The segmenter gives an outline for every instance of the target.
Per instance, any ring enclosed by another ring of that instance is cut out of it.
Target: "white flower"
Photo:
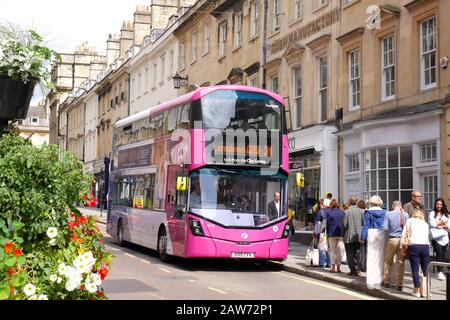
[[[50,243],[48,244],[52,246],[56,245],[56,239],[54,238],[52,239],[47,243]]]
[[[62,275],[66,275],[67,271],[67,265],[66,267],[65,263],[61,263],[58,267],[58,272]]]
[[[90,292],[91,293],[95,293],[97,290],[97,285],[96,285],[92,283],[86,283],[85,286],[86,290]]]
[[[48,300],[48,297],[44,294],[42,294],[38,296],[37,299],[38,300]]]
[[[33,295],[29,297],[28,300],[37,300],[37,296],[35,295]]]
[[[25,285],[24,290],[23,288],[23,292],[24,292],[26,296],[30,296],[34,295],[36,291],[36,287],[32,284],[28,283],[30,284]]]
[[[97,286],[101,285],[102,281],[101,282],[101,277],[100,275],[96,273],[92,273],[88,279],[89,279],[89,283],[90,282]]]
[[[67,281],[65,285],[65,289],[68,291],[72,291],[76,289],[78,285],[75,283],[71,281]]]
[[[57,281],[58,278],[57,275],[54,274],[49,277],[51,282],[53,282]]]
[[[56,237],[58,233],[58,230],[54,227],[49,227],[47,231],[47,236],[52,239]]]
[[[62,281],[62,278],[58,277],[57,282],[59,285]]]

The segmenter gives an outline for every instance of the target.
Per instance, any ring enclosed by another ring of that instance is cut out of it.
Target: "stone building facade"
[[[53,63],[51,69],[51,81],[56,85],[57,93],[50,93],[48,97],[48,107],[50,111],[50,144],[58,144],[63,149],[66,144],[65,137],[59,134],[60,129],[59,120],[61,117],[59,110],[59,105],[66,100],[70,92],[75,88],[80,86],[86,79],[95,79],[100,72],[106,67],[106,57],[98,53],[95,48],[91,47],[86,43],[83,43],[77,47],[74,53],[62,53],[60,58]]]
[[[45,103],[39,103],[38,106],[30,106],[27,115],[26,119],[18,121],[18,127],[20,131],[20,136],[31,140],[32,144],[36,146],[41,146],[49,143],[49,118],[45,108]]]
[[[342,49],[338,64],[342,65],[339,81],[338,105],[343,108],[343,122],[337,134],[339,141],[339,184],[341,198],[346,199],[353,193],[366,200],[372,195],[377,194],[385,201],[385,207],[390,208],[393,200],[400,200],[404,203],[410,200],[411,191],[418,190],[422,193],[422,201],[428,211],[432,210],[434,201],[439,196],[450,201],[448,158],[449,154],[447,100],[450,88],[450,75],[445,62],[450,52],[450,43],[447,36],[448,27],[446,20],[450,10],[450,4],[446,1],[351,1],[342,8],[342,35],[337,39]],[[373,24],[368,24],[366,8],[374,4],[378,5],[378,15]]]
[[[263,30],[263,1],[257,1],[241,0],[237,1],[225,0],[217,1],[213,4],[209,1],[202,0],[196,2],[187,13],[180,18],[179,26],[175,29],[174,33],[179,42],[179,50],[178,71],[180,75],[184,77],[188,76],[188,87],[180,90],[180,95],[199,86],[230,83],[261,86],[262,76],[260,72]]]

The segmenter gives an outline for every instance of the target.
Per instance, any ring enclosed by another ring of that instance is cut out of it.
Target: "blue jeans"
[[[429,245],[410,245],[408,248],[410,262],[414,285],[415,289],[420,288],[419,265],[422,270],[423,275],[427,277],[427,269],[429,261]]]
[[[330,255],[328,251],[319,251],[319,262],[320,266],[324,266],[326,265],[331,266],[331,262]]]

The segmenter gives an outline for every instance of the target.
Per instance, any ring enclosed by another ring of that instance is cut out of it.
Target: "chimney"
[[[120,43],[119,36],[116,34],[109,34],[109,37],[107,41],[107,66],[108,66],[112,63],[119,57],[120,53]]]
[[[130,49],[133,45],[133,29],[132,22],[128,21],[123,21],[123,24],[121,29],[120,40],[120,57],[125,57],[126,53],[126,51]]]
[[[143,45],[144,37],[150,34],[150,30],[152,18],[151,15],[151,10],[149,6],[142,6],[138,5],[134,14],[133,33],[133,44],[138,46]]]

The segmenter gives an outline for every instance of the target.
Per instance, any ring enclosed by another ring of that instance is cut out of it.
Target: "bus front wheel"
[[[170,261],[170,257],[167,252],[167,233],[165,229],[166,228],[162,228],[159,233],[158,240],[158,252],[160,260],[164,262],[168,262]]]

